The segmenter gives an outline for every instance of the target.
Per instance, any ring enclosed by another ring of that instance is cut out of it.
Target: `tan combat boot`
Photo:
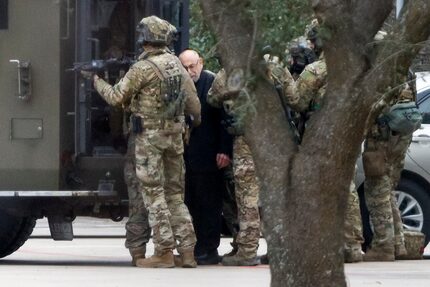
[[[170,250],[161,255],[155,254],[148,258],[143,259],[139,259],[135,262],[137,267],[146,268],[171,268],[175,267],[173,252]]]
[[[344,253],[344,262],[347,263],[352,263],[359,262],[363,261],[363,255],[362,251],[361,244],[345,244]]]
[[[403,260],[408,259],[408,253],[406,249],[404,244],[398,244],[400,245],[395,245],[395,259],[398,260]]]
[[[365,261],[382,261],[380,262],[389,261],[394,261],[395,259],[394,250],[381,248],[376,247],[369,250],[364,254],[363,259]]]
[[[347,263],[352,263],[359,262],[363,261],[363,255],[360,247],[360,249],[352,248],[354,249],[345,249],[344,252],[344,262]]]
[[[188,251],[184,252],[181,252],[180,255],[175,255],[174,258],[174,262],[176,267],[191,268],[196,268],[197,266],[197,262],[195,261],[194,252],[195,251]]]
[[[132,265],[135,266],[136,266],[136,261],[139,259],[144,259],[145,257],[146,251],[146,247],[144,246],[141,248],[131,248],[130,247],[129,252],[132,258]]]
[[[256,255],[256,253],[253,254],[245,253],[239,248],[238,252],[234,255],[225,257],[223,257],[221,263],[225,266],[254,266],[259,264],[260,263]]]
[[[185,251],[180,253],[183,268],[196,268],[197,264],[194,257],[194,251],[192,250],[188,251]]]
[[[181,255],[174,255],[174,261],[175,267],[182,267],[182,259]]]
[[[236,255],[225,257],[224,256],[221,262],[223,266],[255,266],[259,264],[259,261],[257,257],[256,256],[254,257],[249,258],[240,256],[237,253]]]
[[[238,245],[234,242],[229,244],[231,245],[233,249],[229,252],[223,255],[223,257],[227,257],[236,255],[238,251]]]

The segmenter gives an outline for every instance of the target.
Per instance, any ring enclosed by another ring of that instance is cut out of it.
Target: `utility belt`
[[[167,134],[184,133],[185,129],[185,116],[179,116],[172,119],[158,119],[144,118],[140,116],[134,114],[130,116],[130,129],[133,134],[139,134],[145,131],[152,130],[160,130]]]

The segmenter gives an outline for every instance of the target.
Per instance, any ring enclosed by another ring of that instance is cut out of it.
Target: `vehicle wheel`
[[[422,186],[410,180],[405,179],[401,181],[396,190],[397,204],[399,208],[403,223],[405,229],[413,231],[419,231],[425,234],[425,246],[430,240],[430,196]]]
[[[425,242],[425,246],[430,240],[430,196],[422,186],[411,180],[407,179],[402,179],[399,184],[396,190],[397,205],[398,205],[402,219],[404,229],[414,231],[420,231],[426,235]],[[369,246],[372,239],[372,228],[369,219],[368,211],[365,205],[363,193],[360,196],[360,203],[363,225],[363,234],[365,239],[364,248],[365,249]]]
[[[0,210],[0,258],[4,257],[11,254],[24,244],[31,234],[36,223],[36,219],[31,217],[19,217],[11,215],[5,212]]]

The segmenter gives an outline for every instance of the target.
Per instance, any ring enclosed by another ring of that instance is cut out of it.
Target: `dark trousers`
[[[186,183],[185,188],[185,203],[189,210],[192,217],[197,240],[195,248],[195,256],[199,256],[216,251],[220,243],[222,205],[225,186],[223,175],[223,171],[209,172],[188,172],[187,170],[185,179]]]

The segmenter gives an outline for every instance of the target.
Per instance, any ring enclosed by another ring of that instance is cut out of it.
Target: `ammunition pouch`
[[[146,119],[141,118],[142,127],[144,131],[153,130],[158,130],[163,133],[166,134],[173,134],[184,133],[185,131],[185,121],[184,116],[179,116],[172,119],[158,119],[144,118]]]
[[[363,166],[365,175],[367,177],[372,177],[381,176],[385,174],[386,170],[386,156],[385,152],[381,151],[365,151],[362,155]]]

